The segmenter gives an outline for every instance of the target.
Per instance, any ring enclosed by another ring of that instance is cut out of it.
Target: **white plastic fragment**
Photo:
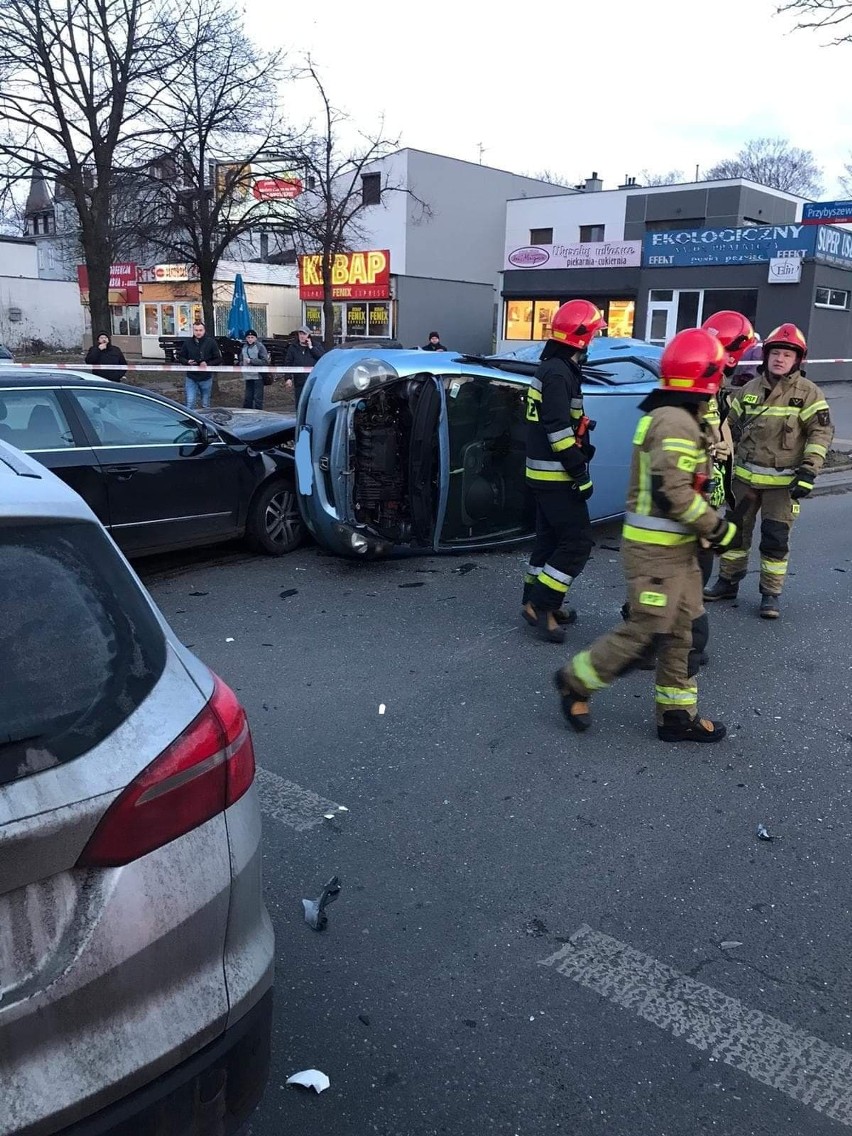
[[[301,1086],[307,1088],[313,1088],[318,1095],[330,1086],[330,1082],[329,1077],[319,1070],[313,1069],[308,1069],[296,1073],[287,1079],[287,1085],[292,1084]]]
[[[335,813],[325,813],[327,814],[323,814],[324,819],[329,819],[327,820],[335,819]]]
[[[349,811],[347,807],[342,805],[338,805],[338,812],[347,812]]]
[[[232,637],[227,637],[225,641],[228,643],[232,643],[236,640]]]
[[[380,715],[384,715],[386,711],[386,706],[383,702],[379,707],[379,713]]]
[[[728,940],[720,942],[720,948],[724,950],[732,949],[739,947],[743,945],[743,943],[739,941]]]

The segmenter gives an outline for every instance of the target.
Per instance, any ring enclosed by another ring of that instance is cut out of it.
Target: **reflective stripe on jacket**
[[[771,385],[766,376],[758,376],[737,391],[731,401],[728,419],[735,443],[734,473],[737,478],[757,487],[784,487],[790,485],[798,468],[806,466],[816,475],[822,467],[834,434],[828,404],[819,387],[796,371]]]
[[[526,409],[527,441],[526,478],[533,483],[567,483],[579,485],[589,485],[587,460],[575,432],[584,414],[581,385],[580,367],[562,357],[553,356],[540,364],[528,388]]]
[[[695,487],[696,475],[706,472],[708,461],[707,442],[697,419],[686,409],[676,406],[660,406],[641,418],[635,433],[623,537],[633,547],[645,545],[651,558],[668,555],[673,564],[694,557],[697,536],[710,534],[718,525],[719,517]]]

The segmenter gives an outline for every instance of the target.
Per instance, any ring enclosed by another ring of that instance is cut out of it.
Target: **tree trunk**
[[[327,248],[323,250],[322,265],[323,295],[323,318],[324,326],[323,345],[327,351],[334,347],[334,314],[332,268],[334,257],[333,251]]]
[[[214,277],[215,269],[208,265],[199,265],[200,286],[201,294],[202,313],[207,332],[215,338],[214,285]]]

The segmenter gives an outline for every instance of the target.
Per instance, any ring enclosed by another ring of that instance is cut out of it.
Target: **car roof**
[[[51,368],[49,364],[23,367],[5,364],[0,360],[0,381],[3,385],[10,386],[20,385],[25,386],[54,385],[81,386],[123,387],[125,385],[89,375],[85,372]]]
[[[0,440],[0,518],[7,519],[36,517],[81,520],[97,523],[95,516],[80,497],[45,467],[21,451]]]

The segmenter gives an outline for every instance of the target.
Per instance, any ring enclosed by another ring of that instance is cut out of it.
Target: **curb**
[[[811,494],[812,497],[825,495],[845,493],[852,490],[852,465],[842,470],[824,474],[820,477]]]

